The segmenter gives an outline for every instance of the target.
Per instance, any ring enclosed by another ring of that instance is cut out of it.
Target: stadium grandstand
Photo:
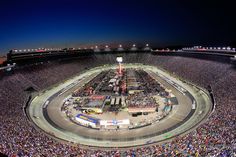
[[[163,49],[151,49],[147,43],[145,46],[138,46],[134,45],[127,47],[120,45],[118,47],[100,46],[95,46],[89,49],[81,48],[50,49],[46,48],[17,50],[10,50],[6,58],[1,59],[0,75],[0,112],[0,130],[1,134],[0,139],[0,152],[8,156],[55,156],[74,157],[79,156],[84,157],[91,156],[96,157],[105,156],[105,157],[146,156],[236,156],[236,133],[235,129],[236,117],[236,81],[235,48],[225,47],[221,48],[215,47],[202,47],[198,46],[190,48],[185,48],[177,50]],[[123,57],[123,63],[139,63],[154,66],[168,72],[172,75],[192,83],[208,90],[211,96],[214,107],[209,117],[196,128],[183,135],[179,135],[170,140],[159,143],[150,143],[145,145],[134,147],[120,148],[112,147],[108,148],[92,147],[58,140],[48,135],[34,125],[27,114],[27,108],[34,94],[38,92],[43,91],[61,83],[70,78],[90,69],[107,64],[114,64],[118,55]]]

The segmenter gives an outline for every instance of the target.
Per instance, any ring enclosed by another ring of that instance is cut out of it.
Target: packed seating
[[[143,93],[144,92],[140,92],[138,93],[137,93],[130,95],[127,97],[128,103],[129,104],[128,107],[131,108],[156,108],[157,106],[157,104],[154,98],[150,96]]]
[[[92,58],[85,58],[74,61],[66,62],[54,62],[28,66],[16,69],[14,73],[7,76],[1,77],[0,88],[0,151],[1,152],[10,156],[57,156],[72,157],[79,156],[83,157],[88,156],[96,157],[105,156],[109,157],[130,156],[201,156],[236,156],[236,131],[235,127],[236,123],[236,69],[229,64],[199,59],[168,56],[160,56],[127,54],[123,57],[125,62],[137,62],[154,65],[166,70],[177,76],[185,79],[193,83],[203,87],[211,85],[216,101],[216,106],[214,111],[208,119],[196,129],[185,135],[177,137],[170,142],[149,145],[136,148],[116,149],[89,148],[74,144],[61,143],[47,136],[42,132],[34,128],[28,120],[23,110],[24,105],[28,99],[29,93],[26,89],[32,87],[36,90],[42,90],[62,81],[83,71],[87,68],[115,62],[115,55],[106,55],[102,56],[96,56]]]

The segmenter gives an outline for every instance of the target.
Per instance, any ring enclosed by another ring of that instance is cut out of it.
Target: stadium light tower
[[[150,51],[151,50],[149,46],[149,44],[146,44],[143,50],[146,51]]]
[[[95,52],[100,52],[100,50],[96,44],[94,51]]]
[[[137,49],[136,44],[133,44],[131,49],[129,50],[133,51],[136,51]]]
[[[123,58],[121,57],[117,57],[116,60],[119,64],[119,72],[118,70],[119,75],[122,75],[122,68],[121,63],[123,62]]]
[[[105,47],[105,50],[104,51],[108,52],[112,50],[110,48],[107,44]]]
[[[123,51],[124,50],[121,44],[120,44],[117,50],[119,51]]]

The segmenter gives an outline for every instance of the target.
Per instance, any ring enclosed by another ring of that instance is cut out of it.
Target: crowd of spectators
[[[138,78],[137,76],[138,80],[136,80],[140,83],[139,90],[143,90],[145,94],[153,93],[157,93],[160,94],[160,93],[165,91],[165,89],[153,78],[145,71],[141,70],[137,70],[136,73],[136,75],[140,76]]]
[[[157,104],[155,99],[150,95],[150,96],[145,94],[142,92],[136,92],[138,93],[131,94],[127,97],[128,105],[129,108],[154,108],[158,107],[158,104]]]
[[[176,137],[172,141],[161,144],[154,144],[138,148],[116,149],[89,148],[83,146],[56,141],[33,127],[23,111],[23,107],[28,99],[29,92],[24,90],[32,86],[36,90],[42,90],[62,81],[67,78],[77,74],[85,69],[106,63],[110,63],[115,61],[115,55],[94,56],[93,58],[82,59],[64,63],[49,63],[31,66],[23,67],[17,70],[12,74],[7,76],[1,77],[0,86],[0,140],[0,152],[9,156],[55,156],[71,157],[79,156],[83,157],[88,156],[96,157],[101,156],[113,157],[126,156],[193,156],[236,156],[236,105],[236,70],[233,66],[229,64],[197,59],[171,56],[161,56],[143,55],[127,54],[123,57],[125,62],[139,62],[147,64],[151,64],[167,70],[173,74],[192,82],[200,86],[205,87],[211,85],[216,101],[216,105],[214,111],[208,119],[196,129],[185,135]]]
[[[78,97],[91,96],[93,94],[95,94],[96,90],[96,89],[106,75],[107,72],[105,72],[103,71],[90,81],[83,87],[79,89],[74,92],[73,92],[72,96],[74,97]]]

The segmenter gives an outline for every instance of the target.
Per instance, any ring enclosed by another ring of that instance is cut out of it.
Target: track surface
[[[107,69],[116,68],[116,65],[110,65],[94,68],[55,87],[41,93],[33,99],[29,107],[29,115],[36,126],[40,128],[48,134],[53,137],[67,141],[91,146],[106,147],[124,147],[135,146],[165,141],[174,137],[185,133],[194,128],[203,120],[207,118],[211,110],[212,106],[209,96],[205,90],[195,86],[191,85],[171,76],[171,75],[154,67],[140,64],[125,64],[124,68],[141,68],[149,73],[154,78],[168,89],[170,89],[176,97],[178,101],[178,105],[174,105],[171,114],[159,122],[153,124],[142,128],[130,130],[121,130],[116,132],[112,131],[103,131],[86,128],[72,123],[60,110],[63,100],[71,94],[76,89],[92,79],[102,71]],[[185,88],[186,92],[182,92],[175,87]],[[196,103],[196,108],[191,107],[194,100]],[[176,85],[174,86],[166,80],[167,79]],[[44,104],[48,101],[47,105]]]

